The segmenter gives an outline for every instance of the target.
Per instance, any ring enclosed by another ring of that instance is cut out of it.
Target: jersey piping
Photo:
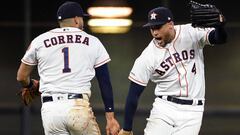
[[[21,60],[24,64],[31,65],[37,65],[37,63],[32,63],[27,61],[23,59]]]
[[[137,80],[132,77],[131,78],[131,73],[128,78],[132,81],[138,84],[143,86],[147,86],[147,83],[145,83],[141,81]]]
[[[99,63],[98,63],[95,65],[93,66],[96,68],[104,64],[109,62],[110,61],[112,60],[109,58],[105,60]]]
[[[188,96],[188,83],[187,78],[186,74],[187,76],[187,71],[182,61],[181,60],[181,64],[183,68],[185,71],[184,77],[186,82],[186,96]],[[175,45],[177,39],[178,39],[181,32],[181,26],[180,24],[178,34],[176,38],[173,43],[173,47],[175,51],[176,53],[177,51],[175,47],[176,43]],[[179,77],[179,82],[181,87],[179,96],[182,96],[182,85],[180,75],[181,77],[181,73],[177,68],[177,65],[176,68],[178,71]]]

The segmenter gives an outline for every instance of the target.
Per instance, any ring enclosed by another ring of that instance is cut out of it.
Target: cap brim
[[[157,22],[153,23],[148,23],[142,26],[145,27],[149,27],[158,25],[162,25],[166,23],[167,22]]]

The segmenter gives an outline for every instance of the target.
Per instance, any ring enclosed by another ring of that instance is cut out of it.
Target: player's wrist
[[[114,112],[107,112],[106,111],[105,116],[107,120],[111,120],[114,119]]]
[[[27,85],[22,85],[23,88],[31,88],[33,85],[33,80],[31,78],[29,82]]]

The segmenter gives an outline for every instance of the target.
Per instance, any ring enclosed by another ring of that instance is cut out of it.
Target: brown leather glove
[[[34,79],[32,79],[31,78],[30,83],[28,87],[21,88],[20,92],[17,94],[21,96],[21,99],[26,106],[30,105],[36,97],[40,96],[42,94],[39,91],[39,81]]]

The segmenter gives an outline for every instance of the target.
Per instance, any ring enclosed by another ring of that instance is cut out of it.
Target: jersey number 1
[[[67,73],[72,71],[71,70],[69,67],[69,49],[70,48],[66,47],[62,49],[62,52],[64,56],[64,68],[63,71],[62,69],[63,73]]]

